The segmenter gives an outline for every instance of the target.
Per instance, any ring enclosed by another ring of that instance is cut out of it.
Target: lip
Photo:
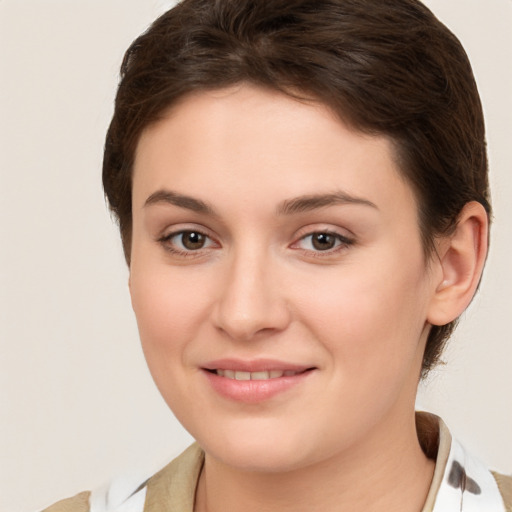
[[[225,398],[242,403],[253,404],[264,402],[301,384],[312,374],[315,368],[311,366],[301,365],[280,361],[267,359],[253,360],[222,359],[209,362],[202,366],[202,370],[213,390]],[[268,372],[272,371],[295,372],[295,374],[261,380],[238,380],[218,375],[214,370],[227,370],[249,372]]]
[[[203,369],[212,371],[217,369],[250,372],[271,371],[278,370],[287,371],[302,372],[311,368],[312,366],[296,364],[277,360],[269,359],[246,360],[230,358],[225,358],[212,361],[202,365]]]

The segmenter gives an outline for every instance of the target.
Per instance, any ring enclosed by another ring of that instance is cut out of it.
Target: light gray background
[[[113,476],[134,469],[142,473],[156,470],[191,441],[168,411],[146,371],[128,298],[127,277],[117,233],[107,213],[100,185],[103,137],[110,117],[120,61],[125,48],[171,1],[141,0],[0,0],[0,511],[19,512],[33,511],[61,498],[98,485]],[[426,3],[462,40],[473,63],[486,111],[495,215],[491,253],[481,291],[450,345],[445,366],[435,372],[420,392],[419,405],[442,415],[461,440],[489,464],[504,471],[512,472],[512,264],[512,0],[431,0]]]

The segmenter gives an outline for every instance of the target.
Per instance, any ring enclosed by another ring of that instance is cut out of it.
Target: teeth
[[[280,370],[263,371],[253,372],[239,371],[218,369],[216,371],[217,375],[227,378],[237,380],[242,380],[246,381],[251,380],[265,380],[297,375],[296,374],[300,372],[289,370],[284,371]]]
[[[258,372],[252,372],[251,375],[251,380],[266,380],[270,378],[269,372],[267,371],[262,371]]]

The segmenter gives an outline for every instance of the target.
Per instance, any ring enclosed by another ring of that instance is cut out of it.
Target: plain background
[[[0,463],[0,511],[23,512],[39,509],[58,499],[101,484],[113,476],[134,470],[143,474],[155,471],[191,442],[158,395],[145,366],[128,297],[127,276],[117,232],[106,209],[100,184],[103,137],[111,114],[120,61],[128,44],[172,2],[141,0],[0,0]],[[462,40],[472,61],[486,112],[495,216],[490,257],[480,293],[462,322],[445,357],[447,364],[436,371],[420,391],[419,406],[441,414],[462,442],[494,468],[512,472],[512,293],[512,93],[512,0],[429,0],[428,5]]]

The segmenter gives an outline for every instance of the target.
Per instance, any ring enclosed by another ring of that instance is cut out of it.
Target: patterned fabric
[[[430,490],[422,512],[512,512],[512,477],[492,473],[481,463],[467,452],[460,443],[453,439],[444,423],[438,417],[425,413],[418,413],[418,428],[420,440],[427,454],[435,456],[436,466]],[[62,501],[41,512],[193,512],[195,490],[204,460],[204,453],[197,444],[194,444],[159,472],[144,482],[135,482],[124,479],[115,481],[107,487],[92,493],[83,493],[73,498]],[[436,428],[429,429],[429,425],[436,425]]]
[[[490,471],[476,459],[471,456],[457,440],[452,440],[450,453],[445,468],[443,482],[438,493],[433,512],[457,511],[470,512],[489,511],[506,512],[505,506],[496,481]]]

